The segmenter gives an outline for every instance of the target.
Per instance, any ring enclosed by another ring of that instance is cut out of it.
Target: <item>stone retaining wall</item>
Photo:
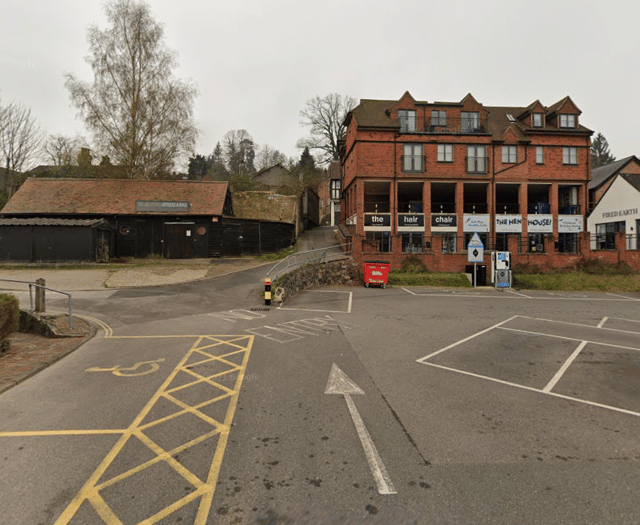
[[[363,282],[361,265],[350,259],[325,263],[309,264],[292,271],[283,276],[275,288],[273,302],[276,303],[282,303],[293,297],[299,292],[308,288],[332,285],[349,285],[358,286]]]

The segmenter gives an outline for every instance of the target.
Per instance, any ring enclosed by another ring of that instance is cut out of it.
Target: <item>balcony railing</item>
[[[424,122],[420,118],[416,124],[412,122],[401,129],[401,133],[408,133],[415,134],[419,133],[442,134],[483,134],[487,133],[487,120],[483,119],[471,117],[466,118],[454,117],[431,117],[426,116]]]
[[[464,203],[464,214],[488,214],[488,204],[484,203]]]

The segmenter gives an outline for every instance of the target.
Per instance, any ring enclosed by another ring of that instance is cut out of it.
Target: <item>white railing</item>
[[[33,288],[40,289],[62,294],[68,296],[68,306],[69,330],[73,330],[72,311],[72,295],[69,293],[53,289],[37,283],[28,281],[24,281],[7,279],[0,279],[0,281],[27,284],[29,287],[30,309],[33,313],[35,311],[34,304],[33,292]]]
[[[293,269],[306,264],[328,262],[350,257],[351,251],[346,252],[342,250],[342,244],[292,254],[281,260],[267,272],[266,277],[270,277],[274,281],[281,275]]]

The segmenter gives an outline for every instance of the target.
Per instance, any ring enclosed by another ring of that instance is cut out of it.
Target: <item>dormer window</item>
[[[560,127],[563,128],[575,128],[576,126],[576,116],[571,114],[560,114]]]
[[[466,112],[462,111],[461,114],[461,130],[463,133],[468,132],[476,132],[479,128],[479,112]]]
[[[533,127],[543,127],[543,114],[541,113],[533,113],[532,116],[532,123]]]
[[[400,126],[400,132],[404,133],[415,132],[416,130],[416,110],[398,110],[398,118]]]

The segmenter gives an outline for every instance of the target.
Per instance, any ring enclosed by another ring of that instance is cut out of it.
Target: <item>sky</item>
[[[259,145],[267,144],[291,157],[301,157],[295,143],[307,134],[299,114],[309,99],[335,92],[358,99],[398,99],[408,90],[416,100],[459,102],[469,93],[486,106],[526,106],[538,99],[548,107],[568,95],[582,111],[579,123],[605,136],[615,157],[640,156],[640,67],[640,3],[629,0],[395,0],[327,0],[321,2],[301,0],[147,0],[154,18],[164,26],[166,46],[178,53],[179,66],[173,71],[176,77],[194,82],[200,88],[194,116],[201,135],[195,152],[208,156],[227,131],[245,128]],[[0,98],[4,104],[15,100],[28,105],[45,133],[90,137],[69,98],[64,82],[65,72],[90,82],[93,74],[85,59],[88,54],[87,31],[92,24],[107,29],[104,3],[92,0],[2,0],[0,11]]]

